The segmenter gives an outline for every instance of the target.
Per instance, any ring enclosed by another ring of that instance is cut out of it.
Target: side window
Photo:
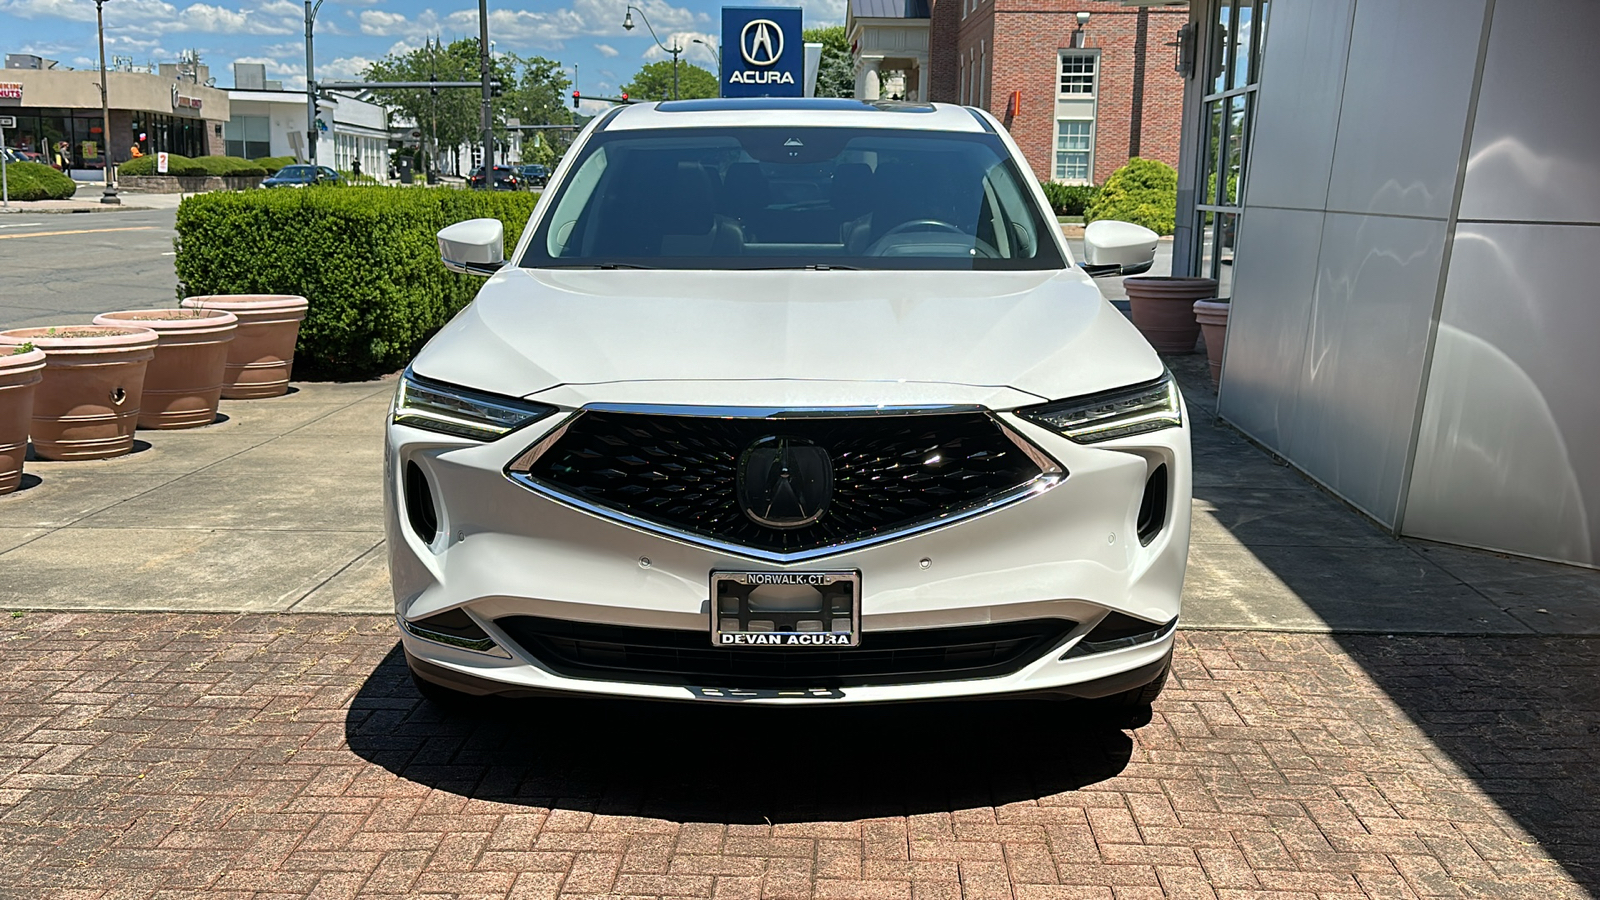
[[[607,168],[607,149],[603,146],[596,150],[569,179],[557,206],[550,214],[545,253],[552,258],[575,255],[578,249],[571,245],[580,216],[589,205],[590,198],[599,184]]]

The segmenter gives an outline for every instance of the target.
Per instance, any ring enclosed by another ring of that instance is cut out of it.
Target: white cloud
[[[675,46],[682,48],[681,59],[692,61],[701,61],[708,66],[713,65],[714,55],[709,48],[717,45],[716,35],[694,31],[678,31],[661,35],[662,44],[669,48]],[[652,42],[641,55],[646,60],[670,59],[671,55]],[[696,38],[704,43],[695,43]]]
[[[371,36],[386,36],[412,32],[417,26],[408,20],[405,15],[381,10],[363,10],[358,17],[361,33]]]
[[[595,43],[592,47],[604,57],[609,58],[615,57],[620,53],[615,48],[603,43]]]
[[[322,79],[336,80],[356,80],[373,64],[374,60],[358,55],[335,59],[326,63],[318,63],[317,70],[319,83]]]

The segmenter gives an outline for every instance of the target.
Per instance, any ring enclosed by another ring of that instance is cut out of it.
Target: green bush
[[[208,170],[195,160],[176,154],[168,154],[168,176],[202,177],[208,174]],[[154,152],[145,156],[130,160],[118,166],[118,174],[128,176],[150,176],[162,174],[157,171],[158,157]]]
[[[1041,186],[1049,203],[1057,216],[1082,216],[1086,207],[1099,192],[1099,188],[1088,185],[1067,185],[1050,181],[1042,181]]]
[[[297,160],[291,156],[282,156],[280,157],[264,157],[250,160],[250,162],[260,167],[269,175],[275,174],[285,166],[296,164]]]
[[[240,158],[223,156],[205,156],[193,160],[194,163],[204,170],[207,175],[218,176],[266,176],[265,168]]]
[[[1175,224],[1177,175],[1175,169],[1163,162],[1135,157],[1109,177],[1084,212],[1086,222],[1104,219],[1134,222],[1164,235],[1173,233]]]
[[[476,217],[495,217],[505,222],[507,250],[514,245],[537,200],[538,193],[414,190],[384,187],[352,186],[344,188],[209,193],[185,198],[177,211],[177,274],[182,294],[288,293],[306,296],[311,304],[299,336],[295,373],[311,377],[362,377],[399,370],[437,329],[472,299],[482,279],[449,273],[440,262],[435,232],[449,224]]]
[[[69,177],[49,166],[34,162],[8,163],[6,169],[9,197],[14,200],[29,201],[70,198],[76,190],[76,183]]]

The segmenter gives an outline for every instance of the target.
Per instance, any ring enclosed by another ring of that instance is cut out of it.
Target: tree
[[[855,80],[849,47],[843,25],[830,27],[806,29],[803,33],[803,40],[809,43],[823,43],[823,47],[815,90],[815,97],[848,98],[854,97]]]
[[[673,95],[673,62],[669,59],[645,64],[622,89],[631,99],[652,100],[671,99]],[[708,70],[681,60],[678,66],[678,88],[677,95],[679,99],[716,98],[719,94],[718,77]]]

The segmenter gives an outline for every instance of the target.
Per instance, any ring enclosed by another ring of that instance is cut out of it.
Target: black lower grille
[[[780,555],[806,552],[913,529],[1020,494],[1042,474],[1041,466],[1018,446],[987,413],[971,412],[881,416],[848,415],[784,418],[727,418],[592,411],[580,414],[557,440],[519,473],[544,488],[684,534]],[[777,528],[753,510],[750,458],[755,449],[782,445],[806,448],[820,490],[796,508],[822,512]]]
[[[1058,645],[1075,625],[1069,620],[1045,619],[974,626],[863,633],[859,647],[835,650],[769,648],[728,650],[711,646],[707,631],[685,631],[583,623],[527,616],[497,619],[496,624],[535,657],[560,675],[576,678],[719,688],[815,688],[902,684],[995,677],[1013,673]]]

